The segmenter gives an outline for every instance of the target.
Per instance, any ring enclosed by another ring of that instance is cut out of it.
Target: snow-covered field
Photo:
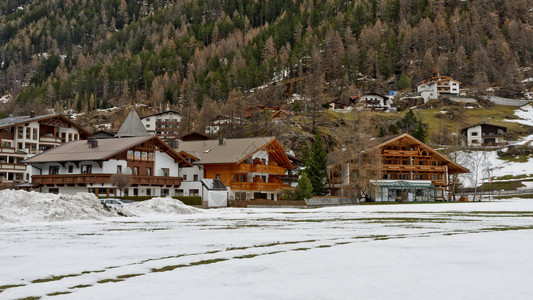
[[[512,199],[504,201],[476,203],[446,203],[348,206],[314,209],[245,209],[231,208],[195,211],[191,214],[170,215],[148,214],[149,206],[139,210],[143,217],[117,217],[92,220],[71,220],[59,222],[0,223],[0,299],[35,297],[65,299],[373,299],[531,299],[533,270],[533,199]]]

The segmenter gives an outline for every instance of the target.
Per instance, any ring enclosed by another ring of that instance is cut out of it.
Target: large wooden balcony
[[[382,165],[382,171],[394,171],[403,172],[401,171],[410,172],[433,172],[437,173],[446,172],[446,166],[442,166],[422,165],[388,165],[384,164],[386,165]]]
[[[261,173],[268,174],[285,175],[285,173],[286,169],[282,167],[273,165],[251,164],[239,164],[234,170],[235,172],[242,173]]]
[[[290,188],[290,185],[281,183],[259,182],[231,182],[230,185],[231,189],[235,191],[274,191],[278,189]]]
[[[383,156],[392,156],[411,157],[422,157],[422,155],[420,155],[418,151],[410,150],[383,150]],[[423,157],[427,157],[430,155],[427,155]]]
[[[50,185],[54,184],[59,185],[78,185],[93,184],[97,183],[101,184],[108,183],[112,183],[112,176],[116,174],[64,174],[60,175],[32,175],[32,183],[37,184]],[[125,175],[131,177],[131,185],[161,186],[180,186],[182,179],[181,177],[148,176],[130,175]]]

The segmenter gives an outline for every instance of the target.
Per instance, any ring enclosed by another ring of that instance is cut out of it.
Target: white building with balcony
[[[54,193],[74,194],[78,192],[88,192],[93,193],[100,197],[127,196],[178,196],[182,179],[179,168],[192,166],[187,160],[156,136],[137,137],[102,139],[90,138],[86,141],[74,141],[49,150],[26,160],[33,170],[31,181],[41,192]]]
[[[59,114],[51,114],[32,117],[33,116],[22,116],[0,119],[0,181],[10,183],[20,183],[29,181],[31,174],[31,168],[27,168],[26,164],[22,163],[23,160],[64,143],[86,139],[91,134],[75,123],[64,116]]]
[[[179,127],[182,118],[180,114],[176,111],[169,110],[164,112],[159,113],[145,116],[141,118],[142,123],[148,132],[153,135],[156,135],[163,139],[168,140],[177,138],[179,134]]]
[[[421,95],[425,102],[433,99],[437,99],[440,97],[448,95],[449,96],[458,96],[460,91],[460,86],[461,82],[457,81],[450,77],[446,76],[438,76],[423,80],[417,84],[417,92]]]

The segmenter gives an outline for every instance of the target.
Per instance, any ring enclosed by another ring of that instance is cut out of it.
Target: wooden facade
[[[379,178],[374,179],[387,180],[393,180],[409,182],[424,181],[430,181],[435,190],[435,196],[436,200],[446,200],[448,191],[453,183],[450,179],[451,175],[469,172],[469,170],[457,164],[428,146],[408,134],[403,134],[398,136],[389,138],[376,139],[376,145],[368,147],[372,149],[378,149],[381,160],[381,170]],[[349,187],[351,173],[349,169],[349,157],[329,166],[330,187],[333,194],[339,193],[344,188]],[[337,157],[342,157],[342,153],[337,153]]]

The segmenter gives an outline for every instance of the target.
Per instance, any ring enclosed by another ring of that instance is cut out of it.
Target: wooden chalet
[[[225,185],[230,187],[231,192],[230,197],[236,200],[262,199],[277,200],[282,189],[291,187],[283,182],[282,177],[286,175],[287,171],[293,169],[292,164],[279,141],[273,137],[226,139],[180,142],[177,151],[183,151],[187,153],[194,165],[198,166],[201,171],[199,178],[212,179],[218,179]]]
[[[408,134],[402,134],[394,136],[374,139],[365,149],[377,149],[381,159],[380,176],[371,182],[373,187],[366,200],[375,201],[426,201],[449,200],[449,191],[455,183],[450,179],[453,175],[470,172],[469,170],[459,165],[430,147]],[[346,150],[342,150],[329,154],[328,159],[328,175],[332,195],[344,196],[350,187],[353,173],[349,168],[355,152]]]
[[[187,160],[156,136],[138,137],[103,139],[90,138],[86,141],[76,141],[68,143],[25,160],[33,168],[32,183],[38,186],[42,192],[73,194],[79,192],[91,192],[101,197],[119,196],[118,179],[127,180],[128,184],[124,189],[124,195],[135,196],[174,196],[182,180],[179,173],[180,167],[191,166]]]

